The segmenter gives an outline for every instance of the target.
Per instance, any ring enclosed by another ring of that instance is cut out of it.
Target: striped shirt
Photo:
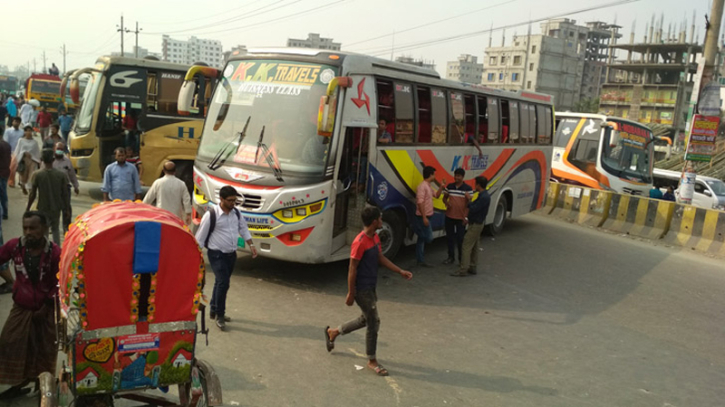
[[[446,194],[448,202],[447,208],[445,216],[452,219],[462,220],[466,218],[468,213],[468,200],[465,195],[466,192],[472,192],[473,190],[468,184],[464,183],[457,187],[455,183],[451,183],[446,188]]]

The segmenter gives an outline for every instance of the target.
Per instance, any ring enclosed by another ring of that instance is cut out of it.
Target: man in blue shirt
[[[58,119],[58,123],[60,126],[60,130],[65,144],[67,145],[68,139],[69,134],[72,126],[73,118],[68,115],[66,111],[63,111],[62,115]]]
[[[334,347],[334,341],[337,336],[347,334],[367,326],[366,339],[366,351],[368,359],[368,367],[380,376],[387,376],[389,372],[378,363],[376,357],[377,339],[380,320],[376,305],[377,299],[376,288],[379,264],[398,273],[404,278],[408,280],[412,279],[412,273],[397,266],[383,255],[380,240],[376,232],[382,225],[382,215],[379,209],[375,207],[365,207],[361,215],[364,226],[364,230],[354,239],[351,249],[351,255],[348,274],[348,291],[346,299],[346,306],[352,306],[355,301],[363,312],[361,316],[336,328],[325,327],[326,346],[329,353]]]
[[[663,199],[663,195],[660,189],[655,185],[649,192],[649,198],[652,199]]]
[[[478,253],[478,247],[480,235],[484,227],[490,204],[491,199],[487,189],[487,184],[488,180],[483,176],[475,177],[475,189],[478,193],[478,198],[468,204],[468,229],[463,241],[463,247],[461,255],[461,265],[458,271],[451,274],[452,276],[463,277],[469,274],[477,274],[476,268]],[[470,199],[470,193],[466,191],[466,197]]]
[[[126,163],[126,159],[125,148],[119,146],[115,151],[116,162],[107,166],[104,173],[103,182],[101,189],[103,193],[104,201],[109,201],[119,199],[123,201],[141,199],[141,187],[137,170],[133,165]]]

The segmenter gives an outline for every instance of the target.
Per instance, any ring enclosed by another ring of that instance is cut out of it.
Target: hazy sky
[[[43,66],[42,52],[46,52],[48,67],[53,61],[63,70],[60,48],[65,42],[68,52],[67,69],[92,65],[98,56],[120,50],[120,36],[116,29],[122,13],[128,28],[133,29],[137,20],[143,30],[138,45],[160,53],[162,32],[178,39],[187,39],[190,35],[221,40],[225,50],[239,44],[249,46],[285,46],[287,38],[306,38],[309,32],[316,32],[342,43],[342,49],[389,58],[394,42],[397,55],[406,55],[435,61],[441,74],[445,73],[445,63],[464,53],[476,55],[481,60],[490,36],[486,33],[443,42],[431,42],[445,38],[535,20],[615,2],[616,0],[272,0],[249,1],[245,0],[129,0],[112,2],[99,0],[34,0],[30,2],[12,1],[2,5],[2,14],[15,16],[15,30],[4,29],[0,41],[0,65],[7,65],[11,68],[35,60],[39,71]],[[710,11],[709,0],[641,0],[631,3],[570,15],[577,22],[595,21],[616,22],[623,27],[624,41],[628,41],[632,23],[636,20],[637,41],[642,40],[646,24],[654,14],[665,13],[665,33],[670,22],[679,29],[684,17],[688,19],[688,34],[693,12],[697,12],[697,31],[702,42],[704,37],[704,14]],[[525,34],[528,28],[524,25],[506,30],[507,45],[514,33]],[[126,34],[126,51],[131,50],[135,40],[133,34]],[[493,45],[500,46],[502,33],[500,29],[493,34]],[[539,33],[539,23],[534,23],[532,33]]]

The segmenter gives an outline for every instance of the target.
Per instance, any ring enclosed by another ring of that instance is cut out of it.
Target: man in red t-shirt
[[[37,117],[37,122],[40,130],[41,136],[42,141],[47,137],[49,133],[49,129],[52,122],[52,115],[48,112],[47,112],[45,107],[41,107]]]
[[[367,326],[366,339],[366,352],[369,360],[368,365],[378,376],[388,376],[388,371],[377,362],[376,356],[377,338],[380,321],[376,305],[377,300],[376,288],[379,263],[408,280],[412,279],[412,273],[404,270],[393,263],[382,254],[381,245],[376,230],[382,227],[382,216],[380,210],[375,207],[366,207],[362,212],[362,217],[364,229],[355,239],[352,245],[348,277],[348,292],[345,305],[352,306],[355,301],[363,312],[361,316],[336,328],[325,327],[326,346],[329,353],[334,347],[334,341],[337,336],[347,334]]]

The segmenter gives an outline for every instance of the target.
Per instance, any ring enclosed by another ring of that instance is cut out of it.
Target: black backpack
[[[209,231],[206,238],[205,237],[204,247],[208,249],[208,246],[210,237],[214,231],[216,223],[216,212],[213,208],[210,212],[210,222]],[[240,211],[236,208],[232,208],[238,220],[239,221],[241,217]]]

